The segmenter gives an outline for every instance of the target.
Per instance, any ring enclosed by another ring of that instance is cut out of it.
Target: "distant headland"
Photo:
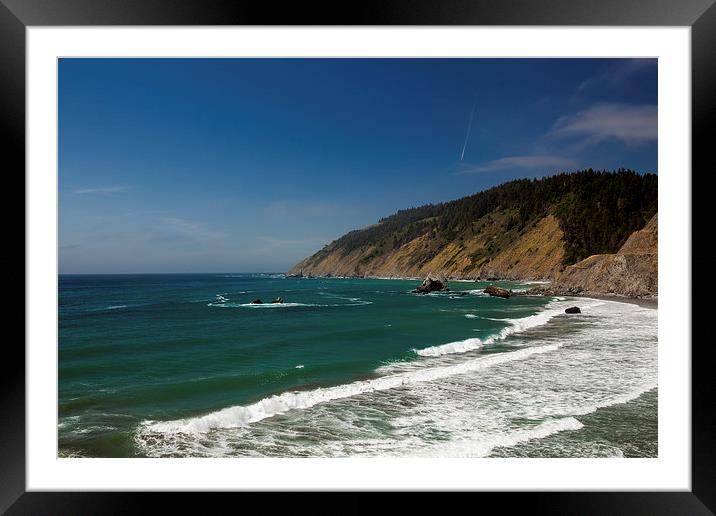
[[[423,277],[431,275],[448,279],[497,280],[539,280],[551,282],[532,291],[537,294],[600,295],[649,298],[658,296],[658,269],[657,176],[621,169],[612,172],[587,170],[534,179],[522,179],[509,182],[458,200],[401,210],[371,226],[347,233],[297,264],[286,273],[291,276],[396,277]]]

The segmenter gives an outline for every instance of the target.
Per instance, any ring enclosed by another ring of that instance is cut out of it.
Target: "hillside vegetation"
[[[565,267],[595,254],[616,253],[634,231],[642,229],[657,211],[657,176],[620,169],[613,172],[589,170],[538,178],[512,181],[454,201],[401,210],[371,226],[347,233],[292,268],[289,274],[323,276],[421,276],[429,273],[463,278],[550,279]]]
[[[533,289],[533,293],[568,295],[615,295],[633,297],[656,297],[658,293],[658,224],[657,215],[654,215],[644,228],[633,233],[622,247],[615,254],[596,254],[566,268],[551,284]]]

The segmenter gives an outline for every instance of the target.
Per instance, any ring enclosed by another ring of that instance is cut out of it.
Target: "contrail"
[[[473,104],[470,116],[468,125],[465,139],[461,155],[460,161],[463,161],[464,155],[468,141],[470,133],[475,109],[476,105],[474,104]]]

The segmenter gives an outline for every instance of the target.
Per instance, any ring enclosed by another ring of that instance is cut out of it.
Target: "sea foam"
[[[416,354],[425,357],[432,357],[455,353],[463,353],[476,350],[488,345],[505,339],[510,335],[524,332],[532,328],[546,324],[553,318],[564,313],[564,306],[558,303],[550,303],[546,309],[534,315],[515,319],[504,319],[509,325],[496,334],[483,339],[475,338],[470,338],[463,340],[435,346],[414,350]],[[583,308],[590,308],[602,305],[602,302],[593,302],[586,304],[582,304]],[[479,317],[468,313],[466,316]]]
[[[281,308],[304,307],[336,307],[359,306],[372,304],[372,301],[361,301],[363,300],[350,303],[321,304],[319,303],[304,303],[292,302],[276,303],[266,302],[258,304],[258,303],[240,303],[222,302],[209,303],[206,305],[210,307],[231,308],[249,308],[254,309]]]
[[[530,428],[510,432],[503,436],[497,436],[483,441],[477,440],[473,441],[469,440],[452,442],[428,448],[415,455],[425,455],[433,457],[448,457],[463,458],[484,457],[488,456],[497,448],[508,448],[537,439],[541,439],[560,432],[579,430],[585,426],[574,417],[564,417],[556,419],[550,419]]]
[[[496,365],[518,360],[522,360],[534,355],[551,352],[560,348],[563,344],[552,344],[521,349],[517,351],[488,355],[450,366],[426,368],[414,371],[336,386],[305,391],[286,392],[263,399],[251,405],[230,407],[199,417],[164,422],[146,421],[141,424],[143,432],[166,434],[191,434],[206,433],[214,429],[239,428],[293,410],[309,408],[318,404],[371,392],[393,389],[415,383],[426,382],[464,373],[478,371]]]

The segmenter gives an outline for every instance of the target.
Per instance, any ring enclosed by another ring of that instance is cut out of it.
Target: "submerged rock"
[[[492,296],[504,298],[508,298],[512,295],[511,291],[503,288],[494,286],[495,285],[490,285],[484,289],[484,292]]]
[[[415,293],[420,293],[425,294],[436,291],[447,291],[449,290],[446,285],[447,282],[444,283],[441,281],[428,276],[422,283],[419,287],[412,291]]]
[[[257,298],[258,299],[252,300],[250,304],[263,304],[262,300]]]
[[[570,314],[581,313],[581,311],[579,307],[573,306],[575,307],[570,307],[566,309],[565,308],[565,313]]]

